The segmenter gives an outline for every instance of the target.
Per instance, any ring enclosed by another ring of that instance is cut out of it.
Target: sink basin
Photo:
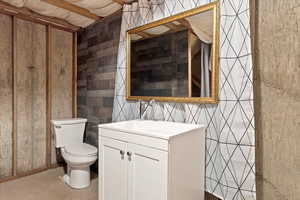
[[[204,126],[203,125],[193,124],[182,123],[163,121],[141,120],[132,120],[130,121],[125,121],[107,124],[102,124],[98,126],[105,129],[108,129],[115,130],[119,131],[133,134],[144,135],[168,140],[172,137],[182,134],[186,133],[195,129],[204,128]]]

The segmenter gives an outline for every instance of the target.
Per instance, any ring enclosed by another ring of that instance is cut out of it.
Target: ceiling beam
[[[123,0],[112,0],[115,2],[123,6],[125,3],[125,1]]]
[[[139,0],[111,0],[114,1],[116,3],[117,3],[123,6],[125,4],[130,4],[134,2],[137,2]]]
[[[162,25],[170,29],[175,31],[176,30],[178,29],[178,26],[172,23],[166,23],[168,24],[164,24]]]
[[[0,0],[0,12],[2,11],[3,13],[22,18],[37,22],[43,24],[50,24],[55,26],[58,27],[72,31],[76,31],[80,29],[80,27],[76,26],[71,24],[65,20],[54,17],[45,16],[35,12],[27,8],[23,7],[20,8],[18,7],[13,6],[7,3]]]
[[[95,14],[90,12],[88,9],[80,7],[74,4],[67,2],[63,0],[41,0],[41,1],[52,5],[69,11],[72,12],[76,13],[82,16],[84,16],[91,19],[96,20],[102,19],[103,17],[98,16]]]
[[[176,20],[182,25],[191,30],[192,30],[191,23],[190,25],[189,21],[183,18],[181,19]]]
[[[139,31],[141,32],[137,32],[136,34],[144,38],[150,38],[155,36],[155,35],[147,33],[148,32]]]
[[[175,24],[171,22],[172,23],[167,23],[162,25],[168,28],[174,32],[182,30],[182,29],[186,27],[182,25],[175,25]]]

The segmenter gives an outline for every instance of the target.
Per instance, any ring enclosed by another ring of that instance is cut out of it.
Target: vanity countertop
[[[106,129],[114,130],[129,133],[139,135],[141,135],[169,140],[171,138],[179,135],[184,134],[196,129],[200,129],[204,128],[204,125],[194,124],[183,123],[173,122],[163,121],[141,120],[133,120],[129,121],[125,121],[106,124],[102,124],[98,125],[99,128]]]

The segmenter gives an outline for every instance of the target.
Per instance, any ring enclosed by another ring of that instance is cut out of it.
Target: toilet
[[[55,144],[56,148],[60,148],[61,153],[68,166],[67,174],[64,175],[63,180],[71,187],[77,189],[82,189],[88,187],[90,184],[90,167],[97,159],[97,148],[89,144],[83,143],[83,137],[87,120],[82,118],[75,118],[73,119],[53,120],[51,121],[54,127]]]

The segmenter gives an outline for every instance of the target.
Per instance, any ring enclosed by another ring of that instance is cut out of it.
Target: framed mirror
[[[126,83],[126,94],[127,100],[142,100],[147,101],[154,99],[158,101],[179,102],[204,103],[218,103],[218,97],[219,40],[219,5],[217,1],[182,13],[150,23],[127,31],[127,60]]]

